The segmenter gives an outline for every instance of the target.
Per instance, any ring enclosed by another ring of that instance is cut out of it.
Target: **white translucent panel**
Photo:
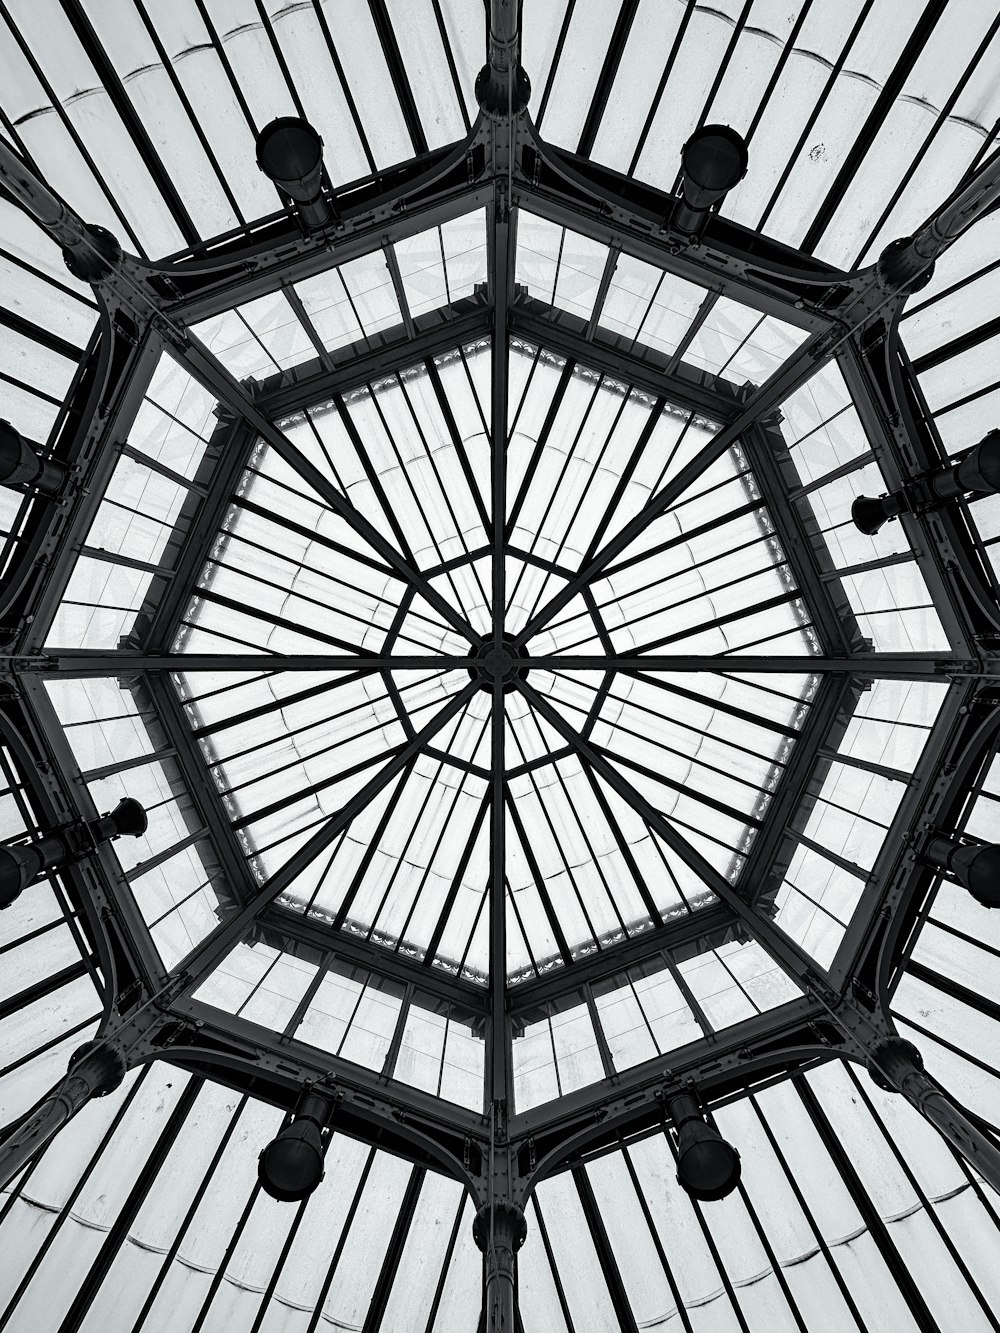
[[[116,464],[104,499],[87,534],[85,545],[110,553],[153,564],[158,564],[189,492],[177,483],[128,456],[121,456]]]
[[[386,1059],[401,1007],[402,988],[393,983],[382,983],[362,972],[357,977],[328,972],[324,976],[301,1022],[294,1032],[296,1038],[371,1069],[381,1070]]]
[[[957,0],[942,13],[931,37],[917,57],[862,162],[858,166],[843,199],[830,221],[830,238],[821,253],[835,262],[850,265],[856,256],[844,244],[848,237],[864,240],[872,223],[891,202],[899,178],[936,128],[935,141],[908,181],[902,199],[892,207],[886,226],[877,233],[871,258],[879,247],[897,236],[911,233],[952,192],[983,145],[979,125],[992,126],[999,110],[994,81],[983,75],[997,59],[997,45],[981,54],[978,49],[994,18],[973,0]],[[980,77],[954,104],[970,60],[979,55]],[[938,128],[939,109],[947,104],[952,115]]]
[[[0,532],[5,534],[14,532],[20,525],[31,501],[25,497],[5,488],[0,495]]]
[[[693,10],[685,26],[684,35],[674,60],[668,89],[663,89],[655,108],[636,168],[637,176],[664,190],[672,190],[680,172],[682,147],[698,123],[733,34],[733,27],[742,7],[733,0],[722,0],[719,4]],[[622,96],[628,98],[629,90],[623,87]],[[653,49],[661,50],[661,43],[657,40]],[[665,62],[658,68],[662,79]],[[667,59],[672,48],[667,48]]]
[[[462,1184],[430,1171],[424,1177],[411,1224],[411,1240],[404,1250],[389,1293],[382,1325],[384,1329],[425,1326],[430,1319],[439,1281],[442,1276],[451,1234],[450,1224],[464,1203]]]
[[[124,774],[94,779],[87,784],[98,810],[109,811],[125,792],[143,805],[147,814],[148,827],[142,835],[116,839],[112,846],[123,869],[130,870],[183,840],[199,825],[191,813],[191,798],[183,791],[173,758],[168,758],[132,766]]]
[[[38,880],[32,887],[32,893],[23,893],[4,909],[0,922],[0,947],[6,948],[21,939],[38,932],[41,939],[46,933],[46,927],[54,927],[65,918],[63,908],[50,883],[45,880]]]
[[[42,443],[47,441],[57,418],[59,410],[58,402],[38,394],[6,379],[0,378],[0,391],[3,397],[3,410],[6,418],[26,439]]]
[[[77,562],[47,637],[47,643],[57,646],[87,648],[117,648],[119,638],[129,631],[153,577],[149,572],[83,556]]]
[[[155,151],[201,235],[211,235],[231,229],[238,221],[226,198],[218,176],[187,113],[166,72],[154,44],[131,0],[113,0],[109,3],[90,1],[84,5],[96,32]]]
[[[603,1079],[604,1072],[589,1012],[585,1004],[579,1004],[525,1024],[520,1036],[515,1033],[512,1048],[515,1100],[518,1111],[525,1111],[534,1106]]]
[[[469,1311],[478,1307],[481,1301],[482,1277],[482,1260],[471,1236],[475,1209],[471,1197],[466,1197],[458,1223],[455,1246],[442,1284],[434,1328],[437,1333],[465,1333]],[[521,1281],[521,1263],[519,1259],[519,1281]],[[545,1325],[554,1332],[556,1326]]]
[[[862,694],[838,748],[840,753],[909,773],[914,770],[927,738],[928,729],[933,725],[948,688],[944,683],[931,681],[876,680],[868,691]]]
[[[675,351],[687,333],[706,294],[704,289],[623,253],[618,258],[608,291],[599,316],[599,327],[669,355]]]
[[[622,1070],[702,1037],[703,1031],[671,973],[665,969],[649,975],[617,979],[606,988],[595,989],[595,1000],[598,1017],[616,1069]]]
[[[938,414],[951,405],[997,383],[997,357],[1000,350],[1000,334],[976,344],[961,355],[946,360],[922,372],[919,377],[921,388],[933,413]]]
[[[421,77],[411,79],[411,87],[422,127],[429,147],[433,149],[461,138],[465,132],[465,125],[434,9],[430,0],[389,0],[388,6],[397,41],[411,67],[421,71]]]
[[[706,1307],[702,1320],[692,1326],[701,1333],[718,1328],[726,1333],[734,1333],[739,1326],[729,1301],[720,1290],[723,1284],[718,1266],[691,1202],[676,1181],[676,1163],[662,1132],[640,1142],[628,1150],[642,1196],[649,1211],[652,1226],[666,1251],[680,1298],[696,1320],[699,1308]]]
[[[13,7],[12,20],[35,57],[56,101],[103,181],[107,193],[118,202],[123,218],[147,253],[159,257],[181,248],[184,236],[165,205],[139,147],[129,133],[65,12],[52,0],[29,4],[19,3]],[[52,111],[49,96],[10,37],[2,41],[10,64],[5,72],[5,111],[16,121],[24,117],[23,138],[42,178],[60,182],[62,196],[85,217],[121,230],[121,222],[104,205],[96,213],[92,205],[99,189],[84,158],[71,146],[67,160],[60,160],[67,135],[59,117]]]
[[[869,442],[855,408],[851,406],[841,409],[824,422],[810,425],[807,412],[787,399],[781,410],[790,414],[786,419],[793,430],[806,428],[790,449],[791,460],[802,483],[811,484],[849,462],[869,452]],[[783,422],[781,429],[784,435],[787,429]]]
[[[890,0],[878,0],[854,40],[847,42],[857,11],[853,5],[831,18],[830,25],[839,29],[831,58],[835,59],[846,46],[848,55],[814,121],[768,221],[768,232],[799,245],[809,224],[841,170],[855,137],[852,128],[865,122],[904,47],[916,17],[908,12],[899,16]],[[858,229],[865,222],[851,214],[836,231],[827,227],[819,252],[821,257],[837,265],[849,265],[859,241]],[[817,70],[816,93],[821,90],[829,77],[827,65]],[[897,178],[902,165],[894,161],[887,167],[882,168]],[[817,102],[815,94],[802,108],[802,120]]]
[[[485,1040],[472,1026],[414,1003],[408,1008],[400,1047],[393,1070],[393,1078],[472,1109],[479,1110],[483,1102],[483,1082],[485,1066]]]
[[[622,1153],[613,1153],[592,1162],[587,1168],[587,1173],[637,1325],[641,1327],[661,1325],[671,1329],[675,1323],[667,1314],[676,1306],[673,1293]]]
[[[220,900],[215,878],[206,865],[213,855],[206,843],[181,848],[154,866],[140,871],[131,881],[131,889],[139,909],[150,928],[152,938],[166,968],[172,968],[214,930],[220,919]]]
[[[593,309],[608,253],[606,245],[527,212],[523,208],[518,211],[517,281],[523,283],[532,297],[567,310],[585,320],[589,318]]]
[[[63,261],[60,246],[18,205],[7,199],[0,201],[0,227],[3,237],[2,272],[11,274],[11,288],[5,292],[6,303],[41,327],[50,329],[82,349],[86,344],[97,322],[97,309],[91,285],[70,274]],[[5,49],[4,58],[10,53]]]
[[[1000,1004],[1000,978],[993,966],[993,958],[987,950],[979,948],[976,943],[939,928],[931,921],[922,927],[911,956],[916,962],[924,964],[939,976],[955,982],[989,1002]],[[986,915],[981,911],[976,915]]]
[[[829,967],[846,927],[858,905],[864,885],[861,871],[854,873],[828,859],[815,849],[800,845],[795,851],[776,899],[778,925],[809,952],[824,967]]]
[[[365,336],[370,338],[385,329],[402,324],[402,318],[384,252],[378,250],[342,266],[339,271]]]
[[[680,963],[679,970],[695,999],[715,1030],[720,1030],[754,1014],[756,1009],[749,997],[738,984],[717,951],[712,950]]]
[[[253,376],[263,378],[316,356],[316,349],[283,292],[275,292],[192,326],[191,330],[237,379]]]
[[[17,250],[18,233],[21,229],[11,217],[11,205],[5,204],[0,210],[0,222],[6,254],[0,253],[0,283],[3,287],[5,308],[39,329],[66,340],[83,352],[96,322],[96,313],[90,305],[79,299],[63,285],[49,280],[41,273],[34,270],[38,260],[34,252],[26,260],[31,269],[7,256],[11,249]],[[48,242],[40,233],[38,247]]]
[[[361,340],[363,333],[339,269],[332,269],[295,284],[295,290],[322,344],[330,351]]]
[[[855,766],[831,763],[804,832],[804,836],[864,869],[870,870],[885,839],[887,830],[905,791],[904,784]]]
[[[714,303],[685,352],[685,360],[715,375],[741,384],[748,381],[758,386],[776,372],[806,338],[808,333],[772,316],[766,316],[724,297]]]
[[[194,993],[195,998],[231,1013],[237,1013],[259,986],[275,963],[277,952],[274,948],[262,945],[256,946],[241,941],[224,957],[220,963],[205,979]]]
[[[592,152],[593,158],[621,172],[628,170],[649,109],[652,103],[684,15],[683,9],[663,6],[660,0],[639,0],[628,34],[621,60],[617,68],[606,109],[600,120]]]
[[[296,94],[307,120],[319,131],[324,143],[324,164],[335,190],[342,184],[367,175],[372,167],[352,114],[349,97],[328,46],[320,15],[312,6],[287,5],[270,0],[266,7],[281,54],[292,74]],[[278,90],[283,89],[280,74],[275,80]],[[275,206],[275,197],[272,192],[268,211]],[[258,39],[258,45],[264,45],[266,40]]]
[[[31,390],[60,402],[66,394],[76,369],[75,360],[47,347],[41,342],[5,324],[0,324],[0,364],[5,375]]]
[[[1000,303],[1000,270],[994,269],[982,274],[979,278],[968,281],[918,309],[902,323],[901,329],[904,345],[911,359],[915,359],[963,337],[984,323],[986,312]]]
[[[254,160],[254,128],[248,123],[229,79],[221,56],[214,46],[194,0],[177,0],[169,6],[158,6],[150,15],[194,116],[244,217],[251,218],[273,212],[278,205],[273,189],[263,173],[246,170],[246,162]],[[256,88],[251,86],[246,90],[253,96]]]
[[[863,634],[872,640],[876,652],[947,650],[949,643],[937,613],[930,603],[930,594],[915,562],[905,562],[842,577],[843,585],[855,611]]]
[[[131,692],[120,688],[116,681],[98,677],[71,682],[47,681],[46,687],[82,771],[122,762],[152,752],[156,747]]]
[[[561,1280],[562,1292],[575,1328],[591,1328],[597,1333],[613,1330],[618,1323],[614,1313],[608,1288],[574,1180],[567,1171],[543,1181],[535,1191],[536,1208],[543,1219],[554,1266]]]
[[[76,1046],[90,1038],[102,1007],[100,998],[91,977],[85,976],[65,983],[43,998],[26,1003],[5,1018],[0,1059],[0,1117],[5,1125],[25,1113],[45,1091],[65,1073],[67,1063]],[[36,1063],[31,1057],[68,1034],[73,1034],[73,1043],[57,1055]]]
[[[410,158],[416,149],[407,130],[403,113],[370,8],[364,0],[323,0],[322,8],[333,42],[345,71],[350,90],[360,115],[362,128],[378,169]],[[275,4],[274,9],[283,8],[281,4]]]
[[[216,424],[215,410],[218,400],[168,353],[164,352],[160,355],[146,392],[146,397],[188,430],[205,440],[209,438]],[[159,459],[185,475],[190,475],[187,470],[165,458]]]

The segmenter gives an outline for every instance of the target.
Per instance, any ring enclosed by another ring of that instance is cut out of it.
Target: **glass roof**
[[[488,45],[480,0],[12,0],[0,5],[0,137],[75,210],[151,262],[238,257],[219,285],[173,291],[167,324],[138,339],[130,366],[95,370],[113,327],[94,288],[70,275],[48,235],[0,190],[0,416],[54,457],[76,457],[73,488],[58,506],[0,487],[0,632],[24,595],[1,649],[0,841],[23,842],[67,815],[108,810],[126,791],[146,806],[150,827],[94,862],[46,874],[0,916],[0,1148],[114,1004],[92,905],[106,900],[148,940],[147,966],[176,979],[279,879],[280,891],[187,987],[185,1018],[250,1041],[308,1079],[324,1068],[407,1116],[435,1114],[468,1143],[496,1133],[497,1029],[512,1138],[533,1161],[562,1129],[616,1116],[532,1185],[516,1283],[523,1330],[997,1329],[997,1192],[914,1111],[845,1060],[804,1059],[720,1080],[760,1038],[795,1045],[820,993],[864,995],[880,919],[907,916],[884,985],[893,1022],[987,1135],[997,1135],[999,930],[951,874],[923,869],[908,850],[934,822],[974,841],[997,838],[1000,778],[995,728],[967,764],[961,746],[995,704],[1000,498],[966,496],[945,525],[926,515],[862,535],[850,507],[920,474],[927,457],[896,445],[860,340],[816,351],[815,368],[748,421],[741,407],[801,359],[828,325],[811,297],[765,299],[753,286],[753,263],[858,268],[922,222],[997,145],[1000,19],[977,0],[687,3],[526,0],[519,8],[530,123],[552,157],[487,192],[470,146],[437,207],[376,211],[401,162],[442,163],[451,144],[483,144],[474,85]],[[378,1127],[334,1130],[321,1188],[298,1209],[271,1201],[257,1183],[257,1154],[285,1120],[268,1081],[157,1059],[84,1111],[0,1194],[0,1328],[463,1331],[476,1327],[484,1277],[466,1188]],[[997,211],[955,242],[897,318],[907,400],[939,459],[960,457],[997,424]],[[613,213],[678,188],[682,144],[703,123],[729,124],[749,141],[750,165],[716,222],[748,228],[750,261],[723,277]],[[741,1189],[703,1208],[682,1192],[663,1109],[630,1120],[627,1105],[680,1070],[713,1086],[711,1120],[742,1154]],[[349,220],[321,240],[305,236],[254,161],[256,134],[276,115],[305,116],[324,136],[326,181]],[[613,190],[614,206],[557,199],[552,162]],[[510,189],[510,310],[495,324],[506,188]],[[95,373],[123,377],[107,426],[88,395]],[[485,667],[500,621],[513,684],[501,694]],[[955,564],[981,571],[978,610],[956,590]],[[505,423],[503,513],[497,512],[495,433]],[[187,341],[223,370],[207,382]]]

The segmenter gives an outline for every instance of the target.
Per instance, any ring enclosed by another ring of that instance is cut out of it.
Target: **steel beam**
[[[242,905],[255,896],[258,886],[250,872],[245,851],[238,840],[218,789],[210,774],[206,757],[200,749],[172,682],[162,674],[154,673],[122,681],[139,701],[145,695],[173,749],[173,756],[185,785],[203,824],[210,835],[214,851],[235,903]]]
[[[596,552],[577,574],[540,608],[518,635],[518,643],[525,643],[592,582],[657,518],[671,507],[711,464],[724,455],[739,439],[743,431],[763,414],[772,410],[812,374],[830,349],[825,335],[814,335],[778,370],[746,399],[743,408],[716,435],[649,500],[645,506]]]
[[[164,966],[150,937],[148,928],[112,847],[103,843],[87,861],[66,866],[59,872],[93,947],[100,958],[110,1001],[139,981],[153,989],[165,979]],[[90,795],[62,725],[41,680],[31,678],[18,682],[24,733],[18,734],[5,727],[5,739],[10,746],[34,801],[39,803],[49,826],[96,818],[101,814]]]
[[[619,349],[604,340],[592,341],[587,338],[585,322],[561,310],[557,312],[523,298],[511,308],[510,331],[513,336],[606,374],[656,397],[662,396],[675,405],[716,425],[725,424],[737,414],[742,398],[734,385],[681,363],[671,366],[670,359],[652,349],[640,356]]]
[[[866,646],[857,619],[840,579],[835,575],[830,555],[821,536],[809,533],[797,503],[789,501],[787,487],[783,483],[777,458],[787,450],[777,423],[755,422],[744,434],[742,442],[744,453],[766,502],[767,513],[805,602],[825,652],[847,655]]]
[[[637,933],[574,960],[569,965],[551,968],[535,977],[510,985],[508,994],[511,1015],[516,1018],[530,1011],[539,1009],[587,985],[592,986],[631,967],[708,939],[724,942],[738,933],[740,928],[731,911],[715,899],[666,919],[662,925],[652,925]]]
[[[935,678],[1000,677],[1000,654],[967,658],[930,653],[871,653],[840,657],[799,655],[703,654],[589,655],[554,654],[511,659],[514,663],[537,671],[714,672],[753,674],[852,674],[862,677]],[[477,661],[473,656],[436,655],[388,656],[249,654],[143,654],[58,650],[46,655],[0,657],[0,667],[14,675],[29,674],[75,677],[116,676],[144,672],[259,672],[270,671],[370,673],[388,670],[466,670]]]
[[[345,805],[313,834],[282,867],[261,886],[256,897],[186,955],[173,971],[173,975],[182,977],[184,993],[190,993],[254,924],[261,911],[278,897],[316,857],[320,855],[370,802],[401,774],[407,766],[422,750],[429,740],[460,712],[471,698],[478,685],[471,683],[456,695],[404,746],[399,747]]]
[[[488,336],[492,329],[493,313],[487,305],[479,305],[465,313],[453,314],[434,325],[423,327],[423,317],[417,320],[415,336],[372,351],[366,346],[355,355],[350,348],[338,350],[333,367],[310,374],[307,367],[296,367],[293,380],[285,375],[264,381],[256,396],[257,405],[263,414],[275,421],[386,377],[419,365],[423,362]]]
[[[170,651],[186,608],[194,594],[198,579],[222,527],[223,521],[255,444],[255,433],[245,421],[226,412],[221,412],[218,424],[213,432],[194,481],[205,488],[205,494],[198,505],[189,531],[185,534],[183,548],[174,566],[173,577],[152,611],[147,630],[132,635],[136,647],[147,653],[166,653]]]
[[[825,747],[835,748],[855,712],[861,690],[855,676],[826,674],[820,680],[817,692],[811,702],[803,730],[795,740],[774,792],[762,816],[763,822],[747,855],[738,885],[751,901],[772,904],[782,882],[794,849],[794,843],[787,838],[790,830],[804,827],[813,808],[830,762],[823,764],[819,756]]]
[[[506,652],[505,623],[507,596],[506,573],[506,536],[509,338],[509,317],[514,281],[515,230],[512,222],[506,179],[499,175],[493,206],[490,274],[494,313],[492,350],[491,431],[491,594],[494,653]],[[506,838],[507,798],[505,688],[499,672],[493,681],[491,718],[490,847],[489,910],[490,914],[489,959],[490,1009],[488,1099],[506,1119],[512,1100],[506,990]],[[497,170],[503,169],[503,158],[513,151],[514,124],[509,120],[496,129],[495,150]],[[517,65],[516,15],[511,48],[503,47],[504,61],[512,61],[511,78]]]
[[[354,966],[363,967],[376,975],[396,978],[427,994],[453,1003],[461,1008],[475,1010],[486,1016],[488,1001],[488,992],[486,986],[418,958],[345,928],[334,929],[331,923],[314,914],[306,914],[275,902],[259,914],[253,928],[254,935],[270,945],[294,953],[302,949],[330,954]]]

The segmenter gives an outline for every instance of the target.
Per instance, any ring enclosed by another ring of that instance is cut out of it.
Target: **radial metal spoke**
[[[959,658],[932,654],[860,654],[853,656],[761,655],[577,655],[556,653],[548,656],[511,657],[509,665],[538,670],[573,672],[584,671],[642,673],[674,672],[681,673],[710,672],[754,674],[791,674],[840,673],[920,679],[928,676],[945,679],[953,675],[980,674],[990,676],[1000,675],[1000,657],[987,658],[980,666]],[[51,656],[0,658],[0,670],[5,659],[15,671],[80,677],[128,674],[143,671],[223,672],[316,671],[369,673],[399,670],[468,670],[477,664],[477,657],[434,654],[394,655],[387,656],[240,654],[169,654],[151,655],[61,650]]]
[[[191,951],[174,969],[174,975],[184,977],[184,992],[191,992],[198,983],[244,935],[264,909],[286,890],[306,866],[326,849],[333,841],[414,759],[437,733],[467,705],[478,686],[470,683],[435,714],[407,745],[400,747],[375,775],[335,815],[331,816],[283,866],[263,884],[254,899],[242,910]]]
[[[264,440],[317,494],[346,523],[463,638],[472,643],[478,638],[465,620],[445,597],[435,589],[428,578],[409,563],[369,520],[360,513],[322,471],[315,466],[282,431],[261,412],[247,392],[220,363],[216,357],[188,338],[187,344],[176,350],[193,376],[253,427]]]
[[[498,184],[494,203],[490,278],[493,286],[494,308],[492,363],[491,429],[492,578],[493,654],[504,652],[506,593],[506,535],[509,353],[508,316],[513,274],[511,260],[512,227],[506,190]],[[500,673],[493,679],[491,729],[490,870],[490,933],[489,956],[490,994],[490,1038],[488,1095],[490,1103],[501,1103],[504,1116],[510,1113],[512,1090],[508,1086],[508,1037],[506,1011],[506,824],[507,794],[505,739],[506,724],[505,695]]]
[[[574,748],[581,759],[614,790],[713,892],[731,909],[753,939],[760,943],[781,967],[798,982],[814,971],[814,965],[802,949],[768,920],[760,916],[736,891],[724,876],[712,866],[618,769],[576,731],[549,702],[527,683],[519,680],[516,685],[533,707]]]
[[[813,374],[823,356],[831,350],[826,334],[816,334],[805,342],[783,366],[752,394],[738,415],[712,438],[676,475],[577,572],[576,576],[553,596],[532,618],[518,636],[519,643],[525,643],[586,586],[598,577],[612,560],[622,552],[662,514],[671,507],[698,478],[737,441],[747,427],[776,406]]]

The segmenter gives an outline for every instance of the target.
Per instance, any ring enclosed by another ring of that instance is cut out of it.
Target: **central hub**
[[[495,685],[499,683],[505,692],[509,692],[518,678],[523,679],[527,674],[527,669],[522,660],[529,656],[525,648],[519,648],[512,637],[505,634],[499,647],[492,636],[482,642],[475,652],[476,664],[469,668],[469,676],[486,692],[492,694]]]

